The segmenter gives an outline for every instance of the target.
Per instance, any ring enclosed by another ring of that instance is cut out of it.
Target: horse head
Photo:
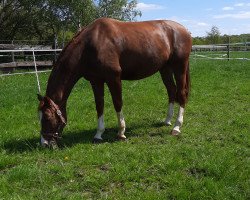
[[[66,125],[66,121],[58,105],[53,102],[50,98],[46,96],[44,97],[40,95],[38,95],[39,105],[38,109],[40,121],[41,123],[41,145],[45,147],[50,147],[55,148],[57,147],[57,143],[61,136],[62,131],[65,125]]]

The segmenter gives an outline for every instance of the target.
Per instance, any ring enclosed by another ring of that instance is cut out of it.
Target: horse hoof
[[[180,136],[180,133],[182,133],[176,130],[172,130],[171,133],[172,136]]]
[[[172,125],[171,122],[165,122],[166,127],[167,126],[171,126]]]
[[[94,138],[92,142],[94,144],[98,144],[103,143],[103,139]]]
[[[126,141],[127,139],[127,138],[123,136],[119,136],[118,134],[117,139],[119,141]]]

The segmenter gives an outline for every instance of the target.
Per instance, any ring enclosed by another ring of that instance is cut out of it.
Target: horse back
[[[93,70],[102,70],[103,74],[114,72],[122,72],[122,79],[140,79],[151,75],[160,70],[172,58],[184,59],[189,56],[191,48],[191,37],[187,30],[181,25],[172,21],[162,20],[139,22],[123,22],[106,18],[102,18],[97,20],[88,27],[87,27],[84,38],[85,40],[85,51],[87,55],[85,59],[89,60],[88,66],[90,71]]]

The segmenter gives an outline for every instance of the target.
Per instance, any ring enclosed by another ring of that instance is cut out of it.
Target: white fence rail
[[[18,52],[32,52],[33,61],[34,71],[30,72],[22,72],[7,74],[0,74],[0,77],[7,76],[19,75],[30,74],[34,74],[36,75],[36,79],[38,91],[39,94],[41,94],[41,89],[39,77],[39,73],[49,72],[51,70],[48,70],[38,71],[36,58],[35,53],[36,52],[45,52],[43,51],[50,52],[56,52],[54,53],[61,51],[61,49],[45,50],[37,49],[39,50],[31,49],[21,49],[17,50],[0,50],[0,53],[9,53],[9,52],[13,54],[13,53]]]
[[[18,52],[58,52],[63,50],[61,49],[45,49],[47,50],[41,49],[17,49],[15,50],[0,50],[0,53],[10,53],[15,52],[13,53]]]
[[[191,58],[200,59],[219,60],[250,60],[250,42],[244,42],[242,43],[220,44],[210,45],[193,45],[192,47],[192,51]]]
[[[2,69],[9,68],[9,69],[13,68],[17,68],[21,66],[30,67],[34,67],[34,70],[36,71],[21,72],[13,73],[3,73],[2,75],[0,71],[0,77],[7,76],[20,75],[27,74],[31,74],[35,73],[35,74],[47,72],[52,71],[50,70],[38,70],[37,66],[52,66],[52,61],[37,61],[36,56],[36,52],[48,52],[56,54],[61,51],[63,50],[61,49],[20,49],[16,49],[14,50],[0,50],[0,57],[2,56],[6,56],[6,53],[13,57],[15,56],[14,53],[23,53],[28,52],[32,53],[32,54],[28,56],[32,56],[32,60],[30,61],[19,61],[4,63],[0,63],[0,70]],[[55,55],[51,54],[49,55],[53,56]]]
[[[61,49],[17,49],[13,50],[0,50],[0,58],[7,56],[12,57],[12,60],[16,56],[20,56],[20,53],[31,53],[27,56],[33,57],[29,61],[25,61],[2,63],[0,62],[0,77],[7,76],[17,75],[39,73],[43,73],[51,70],[39,70],[39,66],[52,66],[52,61],[39,61],[36,57],[45,55],[49,55],[47,54],[41,54],[41,52],[47,53],[51,56],[55,56],[53,58],[54,60],[57,54],[63,50]],[[191,58],[196,59],[222,60],[245,60],[250,61],[250,42],[246,42],[244,43],[225,44],[213,45],[193,45],[192,50]],[[8,73],[1,73],[1,69],[8,68],[18,68],[19,66],[30,67],[28,68],[34,67],[34,71],[22,72],[12,73],[14,72]],[[238,49],[238,51],[233,51],[234,49]]]

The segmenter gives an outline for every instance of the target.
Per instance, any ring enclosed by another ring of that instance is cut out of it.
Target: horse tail
[[[186,99],[187,101],[190,94],[191,87],[190,72],[189,61],[187,66],[186,73],[186,83],[185,87],[186,91]]]

